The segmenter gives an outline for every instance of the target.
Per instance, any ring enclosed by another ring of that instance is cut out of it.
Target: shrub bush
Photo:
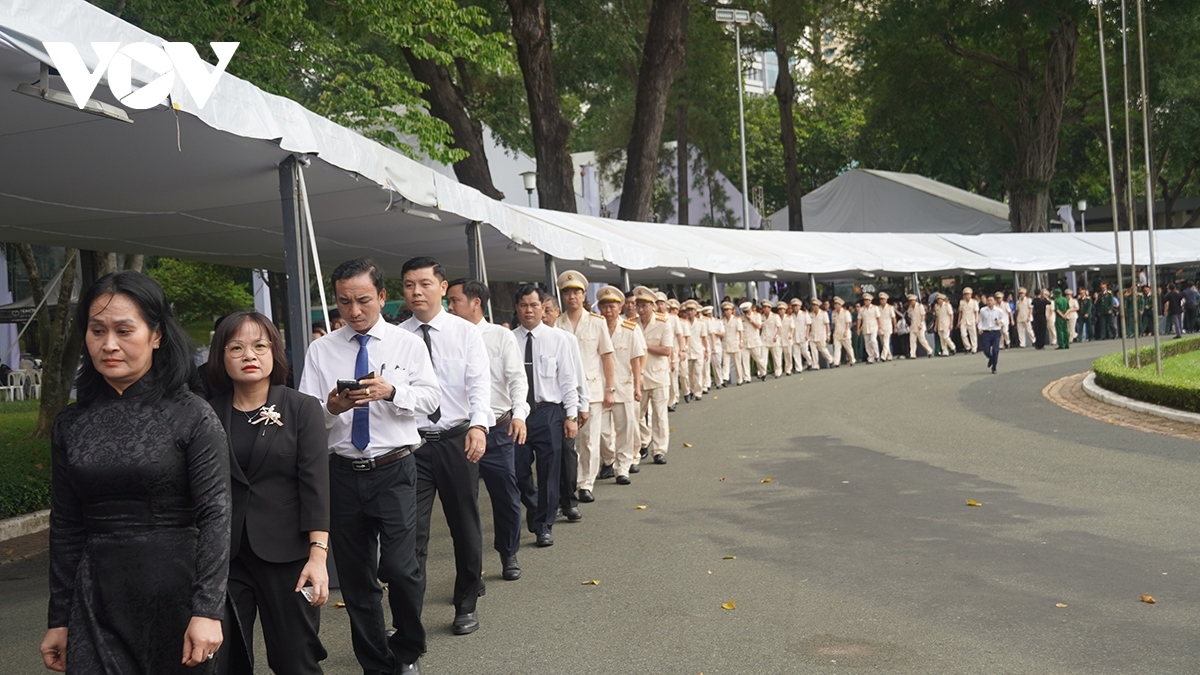
[[[1112,392],[1138,400],[1187,411],[1200,413],[1200,383],[1192,370],[1185,367],[1171,368],[1168,360],[1200,349],[1200,337],[1165,342],[1161,345],[1164,367],[1163,375],[1158,375],[1153,365],[1154,359],[1153,346],[1140,349],[1143,368],[1125,367],[1121,353],[1111,354],[1095,360],[1092,365],[1098,385]],[[1131,350],[1129,360],[1131,364],[1136,362]]]

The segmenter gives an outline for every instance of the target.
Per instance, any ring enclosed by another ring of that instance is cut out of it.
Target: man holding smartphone
[[[486,450],[486,435],[496,421],[490,404],[491,386],[488,356],[481,334],[471,322],[443,311],[442,300],[448,287],[443,267],[432,257],[414,257],[401,268],[405,300],[414,315],[400,326],[422,340],[431,358],[441,389],[441,406],[423,418],[418,417],[418,427],[424,442],[416,451],[417,557],[425,569],[434,496],[438,494],[453,539],[457,572],[453,598],[455,613],[452,630],[457,636],[472,633],[479,628],[476,604],[482,582],[482,535],[478,502],[479,462]]]
[[[419,674],[418,659],[425,650],[426,636],[421,620],[425,581],[416,553],[415,461],[411,450],[420,440],[416,418],[434,412],[441,403],[441,394],[429,355],[419,338],[380,319],[386,296],[383,271],[367,257],[344,262],[332,271],[333,293],[346,326],[309,345],[299,391],[323,400],[330,451],[330,490],[331,542],[336,555],[341,589],[349,616],[354,650],[365,675]],[[383,593],[380,581],[388,583],[388,602],[396,632],[389,637],[381,601]],[[336,383],[351,376],[361,388],[339,388]]]

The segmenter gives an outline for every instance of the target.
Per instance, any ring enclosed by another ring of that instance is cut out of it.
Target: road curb
[[[1188,423],[1200,426],[1200,414],[1192,413],[1140,401],[1114,393],[1099,386],[1095,381],[1095,372],[1088,374],[1082,383],[1084,391],[1093,398],[1104,403],[1134,411],[1180,422]]]
[[[0,541],[3,541],[42,531],[49,527],[50,510],[48,509],[6,519],[0,521]]]

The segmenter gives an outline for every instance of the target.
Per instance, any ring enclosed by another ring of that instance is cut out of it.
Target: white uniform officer
[[[640,410],[642,452],[635,458],[629,472],[637,474],[640,458],[653,451],[655,464],[665,464],[669,443],[668,400],[672,375],[670,365],[676,344],[675,335],[669,324],[667,315],[655,312],[656,299],[654,293],[644,286],[638,286],[634,290],[638,319],[646,344],[646,360],[642,370],[643,393]]]
[[[723,335],[721,339],[722,343],[723,359],[720,370],[720,378],[723,384],[727,385],[732,381],[738,385],[742,384],[744,378],[742,359],[743,326],[742,322],[734,313],[735,308],[732,302],[724,301],[721,306],[722,312]]]
[[[793,369],[792,356],[792,346],[794,338],[794,320],[787,303],[781,301],[776,303],[776,314],[780,317],[781,325],[779,340],[780,344],[780,353],[782,364],[782,372],[786,375],[790,375]],[[777,373],[779,364],[776,364]]]
[[[885,292],[880,292],[878,296],[880,303],[878,307],[879,313],[880,360],[891,361],[893,357],[891,346],[892,337],[896,330],[897,318],[896,307],[890,304],[889,295]]]
[[[858,312],[857,329],[863,339],[868,363],[873,363],[880,359],[879,346],[879,328],[880,312],[878,307],[873,302],[874,298],[871,293],[862,293],[863,306]]]
[[[831,339],[830,322],[828,313],[821,308],[821,301],[817,298],[812,298],[811,303],[809,339],[810,357],[813,369],[820,369],[820,359],[823,357],[829,367],[833,367],[836,363],[832,357],[827,346]]]
[[[740,308],[742,312],[743,330],[743,348],[741,360],[743,364],[744,383],[749,383],[751,379],[751,365],[752,359],[757,362],[759,357],[758,350],[761,346],[761,319],[749,301],[741,303]],[[764,368],[759,366],[759,375],[765,379]]]
[[[615,385],[614,404],[602,412],[601,461],[608,466],[612,466],[617,484],[629,485],[629,468],[633,465],[638,449],[637,409],[642,397],[642,372],[646,349],[644,337],[636,321],[622,318],[621,313],[625,298],[619,288],[604,285],[597,293],[597,303],[604,319],[614,348]]]
[[[933,308],[935,327],[940,345],[941,356],[950,356],[956,351],[950,335],[953,325],[954,317],[953,309],[944,294],[937,293]]]
[[[843,299],[835,296],[832,324],[833,360],[834,367],[840,366],[843,349],[847,354],[848,363],[851,367],[856,363],[852,343],[852,324],[850,311],[845,308]]]
[[[933,351],[930,347],[926,338],[926,309],[915,294],[908,294],[907,299],[909,303],[906,316],[909,327],[909,359],[916,359],[918,345],[925,350],[927,357],[933,357]]]
[[[724,380],[720,374],[723,361],[723,339],[725,331],[723,321],[718,317],[714,317],[714,308],[710,305],[702,307],[702,314],[708,326],[709,332],[709,367],[705,367],[706,390],[714,385],[717,389],[723,386]]]
[[[792,343],[787,347],[792,353],[792,372],[800,373],[804,371],[809,362],[808,335],[811,324],[811,317],[804,309],[802,301],[794,297],[790,302],[791,319],[793,323],[792,336]]]
[[[958,325],[962,342],[963,350],[976,354],[978,346],[977,328],[978,324],[980,307],[978,301],[972,298],[973,292],[970,287],[965,287],[962,293],[962,298],[959,302],[959,308]]]

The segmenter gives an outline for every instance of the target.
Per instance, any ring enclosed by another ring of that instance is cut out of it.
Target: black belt
[[[435,442],[458,437],[467,433],[471,426],[469,420],[467,420],[451,428],[442,430],[419,430],[420,434],[425,441]]]
[[[562,403],[552,402],[539,402],[534,405],[533,410],[539,410],[551,407],[561,407]]]
[[[353,459],[335,454],[331,455],[331,461],[341,465],[352,470],[361,472],[370,471],[398,461],[411,454],[411,446],[406,445],[374,458]]]
[[[497,419],[495,425],[490,429],[493,430],[502,427],[506,425],[512,420],[513,416],[512,410],[509,410],[498,418]]]

